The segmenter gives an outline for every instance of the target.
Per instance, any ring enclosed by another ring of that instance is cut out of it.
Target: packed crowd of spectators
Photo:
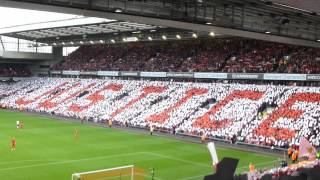
[[[58,70],[70,70],[93,71],[103,70],[142,71],[188,72],[202,72],[206,71],[211,72],[241,72],[254,73],[261,72],[296,73],[320,73],[320,53],[319,49],[256,40],[239,38],[211,38],[203,39],[168,41],[134,42],[104,45],[82,46],[65,58],[65,60],[54,68]]]
[[[30,76],[31,74],[31,73],[24,65],[12,64],[0,64],[0,76],[5,77],[23,77]]]
[[[63,70],[123,70],[128,71],[132,70],[139,71],[164,71],[168,72],[181,71],[220,71],[225,60],[234,48],[233,46],[236,46],[237,42],[233,40],[226,41],[222,40],[210,40],[206,41],[202,40],[195,40],[190,43],[190,41],[171,41],[149,42],[138,42],[107,45],[83,46],[65,58],[64,62],[56,67],[56,69]]]
[[[320,162],[320,160],[316,160],[314,161],[303,161],[299,163],[283,167],[279,167],[266,170],[262,170],[251,172],[248,173],[246,179],[250,180],[271,179],[275,180],[288,179],[309,179],[314,180],[319,178]]]
[[[49,78],[32,78],[12,84],[0,84],[0,105],[5,108],[11,108],[23,110],[49,113],[61,116],[77,118],[83,121],[90,121],[104,123],[110,120],[117,124],[145,128],[152,128],[199,136],[205,134],[205,136],[230,140],[235,137],[237,141],[253,144],[277,147],[286,147],[293,144],[298,144],[300,137],[307,137],[312,144],[320,147],[320,88],[312,87],[297,87],[266,85],[257,85],[241,84],[174,82],[146,81],[95,79]]]
[[[320,72],[320,53],[319,49],[305,48],[300,48],[298,49],[292,53],[292,55],[290,58],[290,63],[287,63],[287,67],[283,68],[285,69],[285,72],[292,73],[290,72],[299,73],[314,74]]]

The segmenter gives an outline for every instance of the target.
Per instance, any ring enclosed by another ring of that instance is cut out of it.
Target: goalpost
[[[124,166],[106,169],[77,173],[72,174],[72,180],[144,180],[145,178],[145,173],[143,169],[137,168],[133,165],[127,165],[129,166]]]

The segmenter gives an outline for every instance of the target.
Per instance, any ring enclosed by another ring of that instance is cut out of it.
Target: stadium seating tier
[[[190,135],[199,135],[206,134],[206,136],[230,140],[235,137],[239,141],[252,144],[281,147],[297,144],[300,137],[305,136],[316,146],[320,146],[320,88],[312,87],[299,87],[264,85],[209,83],[197,83],[146,81],[109,80],[95,79],[61,78],[29,78],[13,84],[0,83],[0,103],[2,107],[47,113],[101,123],[111,120],[118,124],[146,128],[153,126],[157,129],[165,130],[169,132],[174,131]]]

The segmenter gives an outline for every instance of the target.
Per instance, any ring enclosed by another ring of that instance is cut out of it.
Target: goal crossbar
[[[81,175],[95,173],[103,172],[108,171],[123,169],[128,168],[132,168],[133,170],[134,166],[135,165],[129,165],[127,166],[116,167],[114,168],[104,169],[92,171],[83,172],[79,173],[73,173],[76,175]]]
[[[143,169],[135,168],[134,165],[127,165],[129,166],[124,166],[111,168],[98,170],[92,171],[83,172],[77,173],[72,174],[72,180],[99,180],[105,178],[109,178],[122,176],[126,176],[131,180],[140,179],[142,178],[133,178],[136,177],[138,175],[143,175],[144,173]]]

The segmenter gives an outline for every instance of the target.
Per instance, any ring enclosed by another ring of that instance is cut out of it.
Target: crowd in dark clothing
[[[0,64],[0,76],[3,77],[23,77],[30,76],[31,74],[31,73],[24,65],[12,64]]]

